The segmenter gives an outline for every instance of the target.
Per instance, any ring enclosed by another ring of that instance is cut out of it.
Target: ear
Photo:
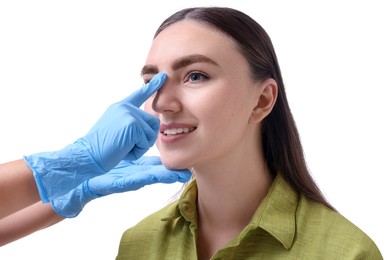
[[[250,119],[250,123],[258,123],[262,121],[272,110],[276,101],[278,93],[278,89],[276,81],[271,78],[269,78],[260,82],[257,87],[257,102],[254,107],[251,114]]]

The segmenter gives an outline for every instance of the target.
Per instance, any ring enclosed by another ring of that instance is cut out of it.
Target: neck
[[[197,167],[192,169],[197,180],[198,194],[197,204],[198,210],[198,217],[197,246],[199,259],[209,259],[219,249],[225,245],[239,234],[249,222],[256,210],[267,193],[273,179],[267,168],[264,160],[259,160],[260,156],[258,153],[239,153],[239,155],[232,156],[236,159],[229,158],[213,163],[211,167]]]
[[[248,223],[264,197],[266,196],[268,189],[272,182],[272,177],[265,164],[261,163],[251,166],[244,161],[238,161],[240,162],[225,164],[222,168],[218,162],[218,169],[213,172],[210,170],[206,172],[200,172],[195,169],[193,171],[197,179],[198,193],[198,214],[200,223],[207,223],[216,228],[220,227],[225,229],[227,225],[242,230]]]

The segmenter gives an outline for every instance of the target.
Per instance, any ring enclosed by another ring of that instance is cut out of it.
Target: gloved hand
[[[87,135],[79,139],[74,143],[58,151],[33,154],[23,158],[32,170],[42,202],[46,203],[55,198],[67,193],[84,181],[98,175],[104,174],[110,170],[122,160],[135,160],[141,157],[154,143],[156,139],[159,127],[159,119],[146,112],[139,108],[141,105],[163,85],[166,79],[166,74],[160,73],[155,75],[150,82],[123,100],[110,106],[88,133]]]
[[[113,169],[107,173],[85,181],[72,191],[51,201],[52,207],[59,215],[65,218],[72,218],[77,216],[82,210],[87,203],[94,199],[111,194],[135,190],[139,189],[146,185],[157,183],[162,183],[187,182],[191,176],[190,170],[171,170],[167,169],[162,165],[159,157],[155,156],[145,156],[133,162],[126,161],[122,161]]]

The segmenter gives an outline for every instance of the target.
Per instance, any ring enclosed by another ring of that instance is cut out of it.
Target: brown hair
[[[306,196],[327,206],[334,209],[327,201],[313,179],[307,167],[297,128],[290,109],[288,103],[281,73],[275,51],[271,40],[266,31],[255,21],[250,17],[242,12],[234,9],[222,7],[198,7],[196,8],[189,8],[178,11],[164,21],[157,30],[154,36],[155,37],[168,26],[182,20],[192,20],[213,27],[234,39],[242,54],[248,61],[251,71],[252,78],[256,81],[272,78],[277,82],[278,88],[278,96],[274,107],[270,114],[262,121],[262,128],[261,132],[265,157],[267,163],[274,175],[278,173],[298,191]]]

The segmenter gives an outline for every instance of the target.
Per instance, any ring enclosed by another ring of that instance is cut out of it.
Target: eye
[[[148,84],[152,79],[155,74],[144,74],[143,76],[142,74],[142,79],[144,83],[144,84]]]
[[[187,75],[186,80],[187,81],[191,83],[191,82],[195,82],[199,81],[206,80],[209,78],[206,74],[202,72],[197,71],[195,72],[191,72]]]
[[[143,81],[145,85],[149,83],[151,81],[152,77],[145,77],[144,76]]]

